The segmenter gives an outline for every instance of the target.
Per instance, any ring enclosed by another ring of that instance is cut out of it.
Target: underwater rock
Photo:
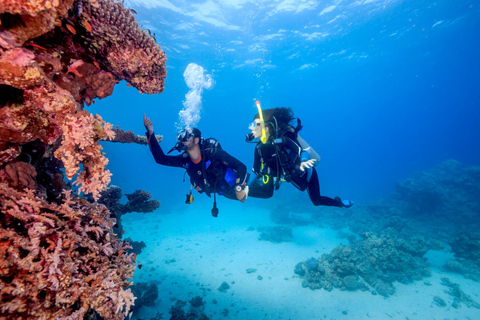
[[[230,289],[230,285],[226,282],[224,281],[218,289],[218,291],[223,292],[225,292],[229,290]]]
[[[291,227],[283,226],[276,226],[272,227],[260,227],[256,229],[261,232],[260,235],[259,240],[268,241],[275,243],[288,242],[293,241],[293,232]]]
[[[377,293],[385,297],[389,297],[389,296],[394,294],[395,290],[394,286],[392,284],[379,281],[376,286],[375,288]]]
[[[187,303],[181,300],[177,300],[174,306],[173,305],[169,312],[171,315],[170,320],[207,320],[210,318],[204,313],[205,303],[200,296],[198,296],[189,301],[190,307],[187,312],[183,310]]]
[[[446,306],[446,302],[440,297],[435,295],[433,299],[436,304],[441,307],[445,307]]]

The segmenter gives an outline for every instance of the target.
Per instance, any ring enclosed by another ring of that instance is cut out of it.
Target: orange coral
[[[10,318],[35,318],[39,319],[66,318],[82,318],[92,308],[106,319],[123,319],[128,313],[135,299],[130,289],[126,289],[130,284],[127,280],[132,277],[135,266],[134,255],[125,253],[127,248],[132,248],[111,232],[116,220],[109,218],[110,213],[103,205],[86,203],[82,205],[65,193],[65,200],[62,205],[50,204],[37,197],[30,191],[22,193],[0,183],[1,212],[0,219],[0,280],[1,314],[8,314]]]
[[[66,116],[65,121],[62,125],[62,130],[65,134],[61,145],[55,152],[55,156],[63,161],[65,168],[65,172],[68,179],[72,179],[80,168],[80,163],[83,163],[83,172],[79,173],[78,177],[73,184],[80,185],[79,192],[92,193],[94,199],[98,199],[100,191],[105,190],[110,180],[111,173],[105,168],[109,161],[101,153],[102,148],[97,140],[104,139],[113,138],[114,134],[111,124],[106,124],[98,114],[94,116],[86,111],[81,111],[75,114]]]

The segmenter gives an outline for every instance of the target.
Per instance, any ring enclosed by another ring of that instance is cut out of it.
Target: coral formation
[[[441,281],[442,281],[442,285],[447,286],[450,290],[446,292],[454,298],[452,305],[454,308],[458,308],[462,305],[460,304],[463,303],[468,307],[473,307],[479,309],[480,309],[480,304],[474,301],[470,296],[466,294],[461,290],[460,285],[452,282],[447,278],[442,278]]]
[[[120,235],[123,234],[123,228],[121,223],[122,215],[132,212],[146,213],[155,211],[160,206],[160,202],[157,200],[148,200],[152,197],[148,191],[138,190],[131,194],[126,194],[128,201],[125,205],[119,202],[122,196],[121,188],[117,186],[110,186],[107,190],[103,191],[98,202],[105,205],[111,213],[111,217],[115,217],[117,222],[113,231]]]
[[[132,131],[125,131],[116,127],[118,128],[112,129],[115,133],[115,137],[112,139],[107,140],[111,142],[130,143],[134,143],[143,145],[147,145],[148,144],[146,136],[142,136],[134,134]],[[155,137],[159,143],[163,140],[163,136],[161,135],[156,135]]]
[[[0,292],[1,298],[0,313],[19,319],[31,318],[46,319],[60,318],[79,319],[96,313],[106,319],[123,319],[130,311],[135,298],[128,287],[135,265],[135,254],[126,252],[132,247],[114,233],[115,220],[105,206],[70,194],[71,184],[64,181],[64,175],[78,186],[78,191],[89,195],[90,199],[97,200],[110,181],[110,172],[104,169],[108,162],[98,141],[115,139],[112,125],[107,123],[99,116],[85,111],[85,107],[112,94],[114,86],[121,80],[126,80],[143,93],[162,93],[165,76],[165,55],[153,38],[140,29],[129,11],[121,3],[108,0],[8,0],[0,2]],[[137,202],[148,208],[145,194],[140,194]]]
[[[72,0],[50,2],[10,1],[0,5],[1,24],[0,39],[0,92],[9,92],[0,109],[0,141],[2,152],[0,159],[13,156],[19,145],[39,139],[50,146],[61,139],[61,144],[54,155],[64,163],[67,176],[71,180],[82,164],[84,170],[79,173],[75,183],[80,186],[79,191],[90,193],[96,198],[110,180],[110,173],[104,169],[108,161],[102,154],[98,140],[114,139],[113,127],[103,121],[99,115],[93,116],[82,111],[84,104],[89,105],[97,98],[102,99],[112,94],[114,85],[120,80],[126,80],[143,93],[162,93],[166,74],[164,53],[151,37],[140,28],[129,10],[120,3],[106,0],[95,1],[77,0],[74,5]]]
[[[452,251],[455,255],[455,259],[449,259],[446,263],[444,267],[446,270],[464,275],[465,277],[476,281],[480,281],[480,233],[465,232],[458,235],[458,236],[451,244]]]
[[[421,172],[414,175],[410,178],[397,182],[396,187],[396,198],[402,201],[404,212],[408,212],[412,215],[424,215],[433,213],[439,218],[443,218],[457,223],[463,220],[467,223],[471,221],[478,220],[478,212],[480,212],[480,200],[477,195],[480,194],[480,168],[463,166],[458,162],[453,160],[449,160],[444,162],[427,172]]]
[[[131,289],[136,298],[135,305],[133,311],[137,310],[143,306],[154,306],[156,301],[158,297],[158,286],[154,283],[150,283],[140,282],[133,285]]]
[[[126,280],[133,276],[135,254],[125,252],[130,246],[116,238],[111,229],[116,220],[109,218],[109,211],[102,205],[75,200],[68,192],[64,192],[65,200],[61,205],[48,203],[34,195],[33,191],[19,192],[3,183],[0,186],[0,211],[0,268],[1,272],[0,283],[1,305],[0,310],[2,314],[8,313],[11,318],[80,318],[93,309],[106,319],[122,319],[127,315],[134,300],[133,294],[127,287],[131,284]]]
[[[343,290],[369,290],[367,284],[374,288],[379,295],[388,296],[394,293],[393,283],[397,281],[405,284],[418,280],[430,274],[427,262],[423,259],[414,256],[402,249],[406,247],[403,240],[391,235],[386,234],[378,236],[371,234],[364,234],[364,240],[347,246],[340,245],[329,254],[323,254],[320,259],[311,258],[296,265],[295,272],[303,279],[302,286],[317,289],[323,288],[329,290],[336,288]]]
[[[0,181],[7,180],[9,185],[13,186],[20,190],[26,188],[34,190],[36,185],[35,178],[37,174],[35,168],[31,165],[27,163],[18,161],[12,161],[7,164],[3,169],[0,169]]]

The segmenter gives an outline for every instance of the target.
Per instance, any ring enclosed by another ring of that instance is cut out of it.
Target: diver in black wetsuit
[[[247,195],[252,197],[263,198],[269,198],[273,196],[274,189],[278,189],[281,181],[291,182],[297,188],[302,191],[307,190],[312,203],[316,206],[333,206],[350,208],[354,203],[349,200],[342,200],[338,197],[332,198],[321,196],[318,175],[314,167],[315,159],[310,159],[308,151],[303,150],[297,139],[297,134],[301,127],[298,123],[296,128],[290,124],[295,120],[291,108],[281,108],[267,109],[262,112],[258,103],[259,111],[264,114],[261,118],[258,113],[248,128],[253,132],[247,135],[247,140],[260,139],[255,148],[253,171],[255,175],[248,184]],[[264,120],[264,142],[262,142],[262,124],[260,120]]]
[[[147,140],[151,151],[156,162],[160,164],[175,167],[181,167],[187,170],[192,185],[201,193],[205,192],[210,197],[210,193],[222,195],[230,199],[238,200],[242,202],[246,199],[245,189],[247,177],[246,166],[241,162],[224,151],[216,140],[212,139],[202,139],[200,130],[196,128],[187,128],[179,132],[177,136],[178,143],[168,153],[174,150],[180,151],[184,151],[182,154],[175,156],[166,155],[155,138],[152,121],[144,115],[144,124],[147,131]],[[193,201],[190,189],[190,195],[187,194],[187,199],[186,203]],[[214,202],[214,208],[218,215],[218,209],[216,209],[216,202]],[[215,217],[214,210],[213,209],[212,213]]]

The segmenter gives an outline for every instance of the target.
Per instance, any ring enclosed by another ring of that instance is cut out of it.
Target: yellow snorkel
[[[257,101],[255,102],[258,110],[260,120],[262,135],[261,134],[260,140],[262,143],[266,143],[267,138],[266,135],[265,124],[262,111],[261,108],[260,103],[261,102]]]

